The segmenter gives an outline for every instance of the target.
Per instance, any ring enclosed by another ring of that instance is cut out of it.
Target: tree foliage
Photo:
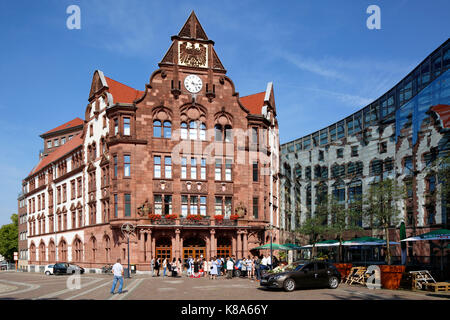
[[[4,225],[0,228],[0,254],[5,257],[6,260],[13,260],[14,252],[18,252],[18,218],[17,214],[12,214],[11,219],[12,223]]]

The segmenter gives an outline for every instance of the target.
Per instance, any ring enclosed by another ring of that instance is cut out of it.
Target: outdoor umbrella
[[[450,240],[450,230],[446,229],[441,229],[433,231],[432,231],[421,235],[407,238],[408,239],[401,240],[402,242],[411,241],[431,241],[433,240],[446,241]],[[443,243],[440,247],[441,251],[441,272],[443,272],[443,265],[444,251],[444,247]]]
[[[272,249],[275,250],[293,250],[290,247],[275,243],[272,243]],[[270,249],[271,243],[267,244],[253,248],[254,249]]]
[[[286,243],[282,245],[289,248],[289,250],[300,250],[302,247],[295,244],[290,243]]]
[[[402,242],[401,245],[401,259],[402,265],[404,265],[406,264],[407,254],[406,248],[407,250],[406,242]],[[405,223],[403,222],[401,222],[399,233],[400,233],[400,240],[404,240],[406,237],[406,230]]]
[[[361,238],[356,238],[342,242],[344,246],[371,246],[386,245],[386,241],[382,239],[370,237],[359,237]],[[389,243],[394,245],[398,245],[400,243],[398,242],[390,241]]]
[[[339,241],[335,240],[327,240],[319,242],[318,242],[314,245],[317,247],[326,247],[339,246]],[[302,247],[300,248],[311,248],[314,246],[310,244]]]

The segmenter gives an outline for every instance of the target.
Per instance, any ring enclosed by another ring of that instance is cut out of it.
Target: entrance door
[[[171,262],[172,256],[172,251],[171,240],[170,238],[162,237],[163,238],[158,238],[156,241],[155,253],[156,257],[155,259],[160,258],[161,264],[164,259],[166,259]]]
[[[204,259],[206,256],[206,248],[204,247],[194,246],[190,246],[188,247],[184,247],[183,250],[183,258],[185,262],[189,257],[196,258],[200,258],[202,255]]]
[[[231,246],[220,246],[222,247],[217,247],[217,256],[218,258],[222,258],[223,257],[225,259],[232,256],[232,250]]]

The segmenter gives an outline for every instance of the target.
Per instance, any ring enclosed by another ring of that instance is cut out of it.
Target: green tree
[[[350,203],[346,209],[345,203],[339,202],[333,195],[330,200],[329,210],[330,212],[331,220],[327,227],[328,233],[337,236],[339,243],[338,261],[341,262],[343,257],[342,248],[342,243],[344,240],[344,236],[345,232],[350,231],[357,231],[362,229],[359,223],[362,219],[362,199],[355,199]]]
[[[385,179],[371,185],[365,195],[363,202],[365,206],[363,216],[368,224],[373,228],[379,228],[384,230],[387,248],[386,256],[386,260],[389,265],[391,264],[391,258],[389,238],[389,228],[398,224],[399,224],[401,219],[400,214],[399,202],[405,198],[404,188],[399,185],[395,179]]]
[[[316,254],[315,249],[315,244],[318,240],[320,236],[327,234],[328,230],[327,229],[327,225],[328,211],[326,203],[322,203],[317,205],[314,215],[306,218],[306,219],[296,231],[300,233],[309,236],[310,243],[312,244],[312,257],[315,257]]]
[[[0,229],[0,254],[5,257],[6,260],[13,260],[13,253],[18,251],[18,214],[12,214],[11,218],[12,222],[11,224],[3,225]]]

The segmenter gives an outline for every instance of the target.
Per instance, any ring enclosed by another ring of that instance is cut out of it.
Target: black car
[[[282,288],[286,291],[292,291],[298,288],[321,288],[326,287],[336,289],[341,281],[341,275],[337,269],[332,264],[322,261],[315,261],[307,262],[302,261],[298,262],[295,262],[284,269],[284,271],[276,273],[266,273],[261,277],[260,284],[261,286],[271,288]]]
[[[83,274],[85,270],[81,267],[73,264],[65,263],[56,263],[53,268],[53,274],[57,275],[58,274],[73,274],[77,272],[77,271],[81,274]]]

